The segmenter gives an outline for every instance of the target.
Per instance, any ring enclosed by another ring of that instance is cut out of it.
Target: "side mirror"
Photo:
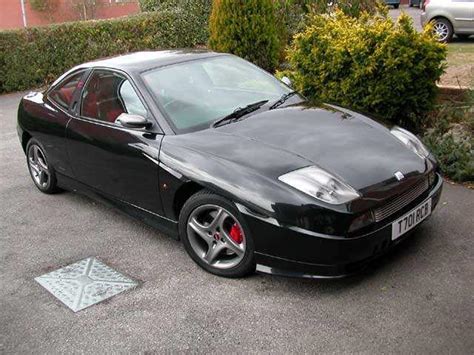
[[[291,79],[290,79],[286,76],[285,76],[281,78],[281,81],[286,85],[290,87],[292,87],[292,83]]]
[[[139,115],[135,115],[126,113],[122,113],[116,118],[115,122],[127,128],[144,128],[149,126],[150,122],[144,117]]]

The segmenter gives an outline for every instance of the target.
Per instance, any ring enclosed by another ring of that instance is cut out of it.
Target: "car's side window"
[[[127,113],[136,115],[140,115],[144,117],[147,117],[147,112],[136,92],[129,81],[130,80],[125,80],[121,85],[119,91],[119,95],[122,100],[125,109]]]
[[[74,93],[77,87],[80,80],[84,74],[83,70],[73,74],[68,78],[64,80],[57,86],[51,90],[48,94],[48,98],[55,103],[66,110],[68,109],[72,101]]]
[[[131,84],[124,76],[112,71],[106,70],[95,70],[88,81],[82,93],[81,112],[81,116],[108,122],[114,123],[118,116],[123,113],[138,114],[146,117],[146,111]]]

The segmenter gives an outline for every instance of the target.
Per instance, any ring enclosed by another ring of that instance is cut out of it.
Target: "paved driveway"
[[[445,353],[467,354],[474,352],[474,264],[473,260],[474,248],[474,192],[462,187],[446,185],[438,211],[416,234],[363,274],[348,279],[328,281],[289,279],[260,275],[238,280],[223,279],[205,273],[187,257],[181,244],[130,218],[79,195],[68,193],[51,196],[39,193],[30,180],[15,130],[15,117],[19,94],[0,96],[0,196],[1,200],[0,227],[0,353],[115,352],[160,352],[170,350],[196,350],[200,352],[288,352]],[[95,256],[142,282],[138,288],[76,313],[70,311],[34,282],[34,277],[89,256]]]
[[[416,29],[421,32],[422,31],[422,27],[420,21],[420,17],[421,11],[422,10],[417,7],[410,7],[407,5],[400,5],[399,9],[395,9],[391,7],[390,6],[389,13],[389,14],[394,20],[398,18],[398,17],[402,12],[402,11],[406,13],[412,17],[413,22]]]

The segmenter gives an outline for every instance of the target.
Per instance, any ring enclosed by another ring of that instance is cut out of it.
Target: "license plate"
[[[395,240],[413,228],[425,219],[431,214],[431,199],[428,199],[400,218],[392,223],[392,240]]]

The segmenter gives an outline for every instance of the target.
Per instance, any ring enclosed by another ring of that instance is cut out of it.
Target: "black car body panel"
[[[134,130],[90,121],[82,119],[72,119],[68,125],[66,136],[67,140],[67,150],[70,160],[74,161],[73,170],[75,178],[83,183],[116,199],[128,202],[157,214],[163,214],[158,188],[158,161],[159,149],[163,135]]]
[[[18,114],[18,132],[24,149],[28,139],[34,137],[40,141],[58,176],[58,184],[65,189],[78,191],[107,202],[174,237],[179,238],[177,226],[180,207],[191,193],[206,188],[233,201],[251,228],[260,270],[280,274],[286,270],[291,274],[331,277],[349,274],[360,264],[379,254],[393,244],[387,231],[391,222],[431,195],[434,208],[441,192],[442,180],[440,176],[423,194],[389,218],[356,231],[349,230],[355,219],[401,195],[438,169],[433,159],[423,159],[408,149],[384,126],[356,112],[330,105],[311,105],[298,96],[276,109],[263,108],[234,123],[185,134],[175,134],[141,81],[139,73],[159,66],[187,60],[197,60],[220,54],[205,52],[170,51],[137,54],[82,65],[73,69],[57,80],[52,88],[76,70],[84,70],[85,78],[93,68],[106,68],[122,72],[132,81],[141,98],[147,105],[151,126],[146,129],[131,129],[78,116],[77,102],[66,110],[59,108],[48,99],[48,92],[27,94],[21,101]],[[362,197],[346,204],[332,205],[318,200],[279,181],[278,177],[288,172],[315,164],[339,177],[359,191]],[[406,178],[399,182],[393,174],[401,171]],[[73,96],[79,101],[82,85]]]

